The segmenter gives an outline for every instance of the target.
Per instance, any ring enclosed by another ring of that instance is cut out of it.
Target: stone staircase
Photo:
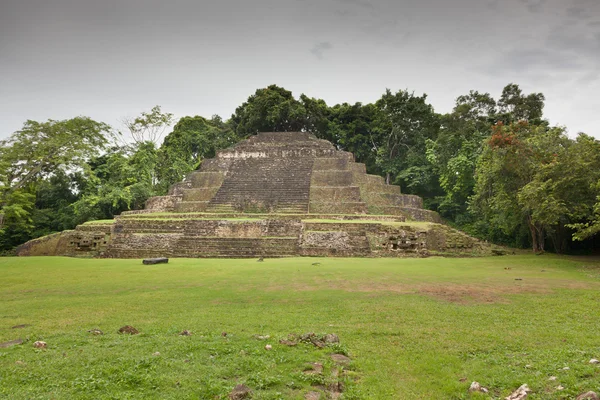
[[[206,210],[208,212],[222,212],[231,208],[239,212],[307,213],[310,188],[310,178],[313,160],[309,158],[248,158],[234,160],[223,183],[215,195],[210,201]]]

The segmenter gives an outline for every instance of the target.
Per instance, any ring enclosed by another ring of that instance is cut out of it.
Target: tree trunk
[[[390,172],[386,173],[386,176],[385,181],[386,185],[390,185],[390,173],[388,173]]]
[[[527,218],[527,223],[530,231],[532,242],[532,250],[536,253],[544,251],[544,243],[545,239],[544,230],[543,226],[540,225],[533,222],[529,215]]]

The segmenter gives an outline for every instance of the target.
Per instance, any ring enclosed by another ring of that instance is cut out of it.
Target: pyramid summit
[[[111,221],[89,222],[74,229],[31,241],[18,248],[19,255],[59,255],[134,258],[157,257],[365,256],[401,256],[458,253],[486,253],[490,250],[479,241],[442,224],[437,213],[423,209],[421,197],[401,193],[400,186],[386,185],[382,177],[368,174],[364,164],[356,163],[352,154],[338,149],[330,142],[318,138],[307,132],[263,132],[217,153],[214,158],[204,160],[198,170],[190,173],[183,181],[172,186],[168,195],[148,199],[145,209],[125,212]]]

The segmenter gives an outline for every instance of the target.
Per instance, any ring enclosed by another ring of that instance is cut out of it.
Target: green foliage
[[[490,135],[491,126],[495,123],[496,102],[488,93],[482,94],[472,90],[468,95],[458,97],[453,112],[440,117],[440,130],[435,140],[428,139],[426,145],[426,156],[433,169],[439,176],[439,182],[444,194],[439,201],[438,211],[445,217],[460,223],[470,219],[468,213],[467,206],[468,198],[473,194],[475,170],[477,159],[481,153],[482,146],[484,139]]]
[[[229,124],[223,122],[221,118],[215,115],[209,120],[199,116],[181,118],[175,126],[172,132],[167,135],[158,153],[157,175],[159,182],[159,192],[165,193],[171,184],[181,181],[187,173],[198,168],[203,159],[214,157],[217,150],[231,146],[239,140]]]
[[[104,147],[107,142],[105,134],[111,131],[108,125],[94,121],[87,117],[77,117],[69,120],[40,122],[29,120],[24,124],[22,130],[16,132],[6,140],[0,141],[0,182],[10,191],[22,188],[52,174],[57,170],[66,170],[81,168],[87,158],[95,154]]]
[[[291,92],[275,85],[271,85],[266,88],[257,90],[254,95],[250,96],[247,101],[237,108],[231,118],[231,124],[238,137],[243,138],[262,132],[280,132],[301,131],[305,126],[307,113],[306,109],[302,103],[294,98]]]
[[[589,136],[581,135],[575,141],[568,138],[561,128],[549,128],[543,125],[531,125],[524,121],[506,126],[499,122],[486,144],[477,166],[477,181],[472,202],[472,210],[493,229],[498,229],[507,235],[513,235],[525,227],[529,230],[533,251],[544,251],[547,236],[551,240],[555,251],[562,252],[566,249],[569,233],[565,228],[571,223],[592,218],[593,207],[596,197],[595,184],[600,177],[600,143]],[[582,226],[575,223],[574,227]]]
[[[366,164],[367,172],[374,174],[378,174],[382,171],[377,164],[376,135],[377,135],[375,123],[377,116],[378,110],[376,106],[372,104],[365,105],[358,103],[351,105],[347,103],[343,103],[331,107],[329,115],[329,119],[325,137],[324,138],[334,143],[341,149],[353,153],[357,162]]]
[[[377,108],[376,127],[372,143],[376,153],[376,164],[383,173],[388,184],[399,184],[410,193],[424,195],[436,192],[437,186],[436,178],[426,156],[426,146],[427,140],[435,139],[439,128],[439,121],[431,105],[426,102],[426,95],[417,96],[407,91],[400,91],[393,93],[388,89],[381,98],[374,104]]]
[[[543,123],[543,112],[545,97],[542,93],[532,93],[528,95],[524,95],[518,85],[511,83],[504,88],[498,103],[499,108],[498,119],[507,124],[520,121],[526,121],[532,124],[538,125]]]
[[[157,161],[157,152],[152,142],[145,142],[126,147],[113,147],[102,155],[91,159],[85,172],[86,179],[81,188],[81,197],[71,205],[79,223],[90,220],[111,218],[126,210],[142,208],[147,199],[155,194],[155,168]]]
[[[9,249],[34,237],[49,233],[54,229],[72,228],[67,208],[68,202],[73,200],[73,186],[70,177],[74,177],[85,168],[87,159],[102,150],[107,142],[105,135],[111,132],[109,126],[86,117],[77,117],[69,120],[40,122],[28,120],[21,130],[16,132],[7,139],[0,142],[0,250]]]

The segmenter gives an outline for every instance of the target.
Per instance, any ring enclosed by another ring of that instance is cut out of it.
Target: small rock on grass
[[[600,400],[600,398],[596,393],[592,391],[588,391],[588,392],[580,394],[576,399],[577,400]]]
[[[334,362],[341,365],[345,366],[349,365],[349,364],[351,360],[350,358],[344,355],[340,354],[332,354],[331,357]]]
[[[272,349],[272,345],[268,344],[266,345],[265,346],[265,350],[270,350]]]
[[[131,326],[127,325],[122,327],[118,330],[118,333],[123,334],[128,334],[132,335],[139,334],[139,331],[135,328]]]
[[[531,391],[527,384],[524,384],[521,386],[510,395],[509,396],[504,399],[506,400],[522,400],[526,398]]]
[[[229,399],[232,400],[242,400],[247,399],[251,397],[252,391],[248,386],[241,384],[240,384],[235,386],[235,387],[229,395]]]
[[[311,369],[305,371],[302,373],[309,375],[319,375],[323,373],[323,364],[319,363],[313,363],[309,365]]]
[[[469,392],[475,392],[488,393],[489,391],[488,389],[482,386],[481,385],[479,382],[473,381],[475,382],[472,382],[469,388]]]
[[[327,334],[323,337],[323,341],[326,343],[330,344],[334,343],[338,343],[340,342],[339,337],[335,334]]]
[[[33,343],[33,346],[36,348],[43,348],[41,349],[47,348],[47,343],[43,341],[37,341]]]
[[[92,329],[88,331],[90,333],[94,335],[103,335],[103,331],[99,330],[101,329],[94,328],[96,329]]]
[[[600,364],[600,360],[592,358],[589,362],[591,364]]]
[[[192,333],[188,330],[184,330],[180,333],[178,334],[181,336],[192,336]]]
[[[258,340],[266,340],[270,338],[270,335],[253,335],[253,339],[254,338]]]
[[[550,381],[556,381],[557,379],[557,377],[556,376],[552,376],[547,379]]]

